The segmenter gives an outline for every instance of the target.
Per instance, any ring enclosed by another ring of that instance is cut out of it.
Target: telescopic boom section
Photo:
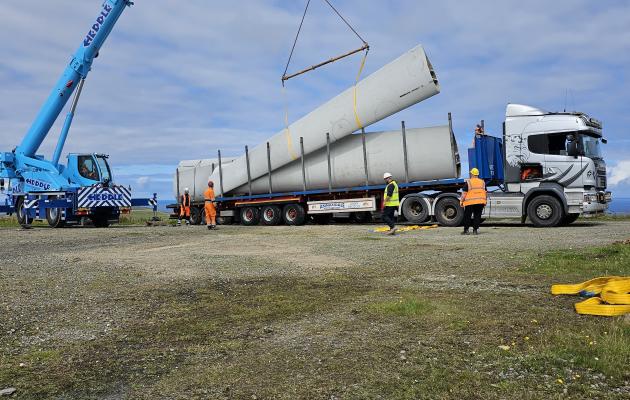
[[[90,71],[93,60],[98,54],[101,47],[109,35],[125,8],[133,4],[131,0],[104,0],[99,13],[88,30],[79,48],[75,53],[70,63],[65,70],[21,143],[16,149],[16,153],[29,157],[33,157],[46,137],[50,129],[62,111],[66,103],[81,80],[85,79]]]

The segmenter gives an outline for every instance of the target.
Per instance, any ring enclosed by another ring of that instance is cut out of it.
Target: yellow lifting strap
[[[578,294],[583,297],[591,297],[581,302],[575,305],[576,312],[580,314],[584,314],[604,316],[616,316],[623,315],[630,312],[630,277],[624,277],[613,276],[596,278],[579,284],[560,284],[552,285],[551,292],[554,295],[573,295]]]
[[[402,227],[397,229],[397,232],[404,232],[416,230],[425,230],[438,228],[437,224],[433,225],[427,226],[421,226],[415,225]],[[378,233],[386,232],[390,230],[389,227],[382,227],[380,228],[376,228],[373,232]]]

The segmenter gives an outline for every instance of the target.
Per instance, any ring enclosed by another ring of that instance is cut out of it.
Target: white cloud
[[[613,186],[617,186],[621,184],[630,184],[630,160],[623,160],[618,162],[614,167],[609,167],[609,176],[608,181],[609,185]]]

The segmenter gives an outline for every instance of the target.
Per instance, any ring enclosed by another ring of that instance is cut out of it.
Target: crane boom
[[[28,157],[34,157],[39,148],[80,81],[86,78],[91,68],[92,63],[125,8],[133,4],[131,0],[105,0],[102,4],[100,11],[86,35],[81,45],[74,55],[37,116],[21,143],[14,153]]]

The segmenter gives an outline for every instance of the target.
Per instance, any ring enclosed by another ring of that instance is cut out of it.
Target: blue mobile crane
[[[99,51],[125,9],[134,3],[129,0],[105,0],[85,37],[20,144],[10,152],[0,152],[0,188],[7,197],[7,204],[0,207],[0,211],[16,214],[18,221],[22,226],[29,226],[34,219],[46,220],[51,227],[61,227],[69,223],[76,223],[87,217],[98,227],[105,227],[118,220],[121,213],[130,211],[131,206],[149,205],[149,199],[132,199],[130,188],[113,184],[107,155],[97,153],[87,154],[68,154],[66,166],[60,163],[61,154],[71,125],[85,80]],[[36,153],[73,93],[73,98],[51,161]]]

